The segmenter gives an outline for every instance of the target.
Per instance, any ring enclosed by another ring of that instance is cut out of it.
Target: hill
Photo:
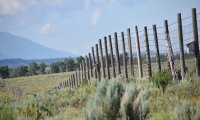
[[[11,59],[15,58],[28,59],[40,59],[57,58],[65,58],[71,56],[77,56],[74,54],[69,52],[65,52],[56,50],[43,46],[32,41],[28,39],[10,34],[11,33],[0,32],[0,59]]]

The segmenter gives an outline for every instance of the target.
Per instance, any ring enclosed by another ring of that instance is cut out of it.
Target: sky
[[[200,0],[0,0],[0,32],[6,32],[23,37],[27,38],[35,42],[53,49],[71,52],[75,54],[82,55],[87,53],[91,51],[91,46],[93,46],[101,39],[105,36],[112,35],[116,32],[120,32],[125,31],[130,27],[132,31],[137,24],[139,30],[142,30],[146,25],[149,29],[154,23],[158,26],[163,26],[164,20],[167,19],[169,23],[173,22],[177,20],[177,13],[182,13],[183,17],[191,16],[191,8],[197,8],[197,12],[200,12]]]

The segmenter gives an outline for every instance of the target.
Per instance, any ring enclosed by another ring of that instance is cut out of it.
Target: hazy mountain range
[[[53,49],[49,48],[46,47],[36,43],[28,39],[10,34],[11,33],[0,32],[0,59],[11,59],[15,58],[26,59],[40,59],[57,58],[65,58],[70,56],[72,57],[76,56],[76,55],[69,52],[58,51]]]

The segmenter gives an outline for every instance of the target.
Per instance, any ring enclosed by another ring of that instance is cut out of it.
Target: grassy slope
[[[24,77],[12,78],[7,80],[9,83],[15,87],[19,87],[23,92],[23,94],[32,93],[41,93],[45,92],[50,89],[58,85],[60,82],[65,81],[66,81],[71,73],[69,72],[64,72],[66,73],[49,74],[44,75],[40,75]],[[10,94],[5,88],[1,88],[0,91],[0,96],[4,96],[9,93]]]

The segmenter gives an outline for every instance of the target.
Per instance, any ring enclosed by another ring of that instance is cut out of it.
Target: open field
[[[145,109],[149,108],[147,111],[148,115],[147,116],[148,120],[177,120],[175,119],[178,115],[179,119],[181,114],[186,115],[185,111],[189,110],[196,111],[193,116],[200,117],[197,113],[198,113],[200,106],[200,79],[193,77],[179,83],[169,84],[165,92],[164,93],[149,81],[145,79],[137,79],[133,77],[128,80],[132,81],[129,83],[125,83],[122,76],[112,80],[107,81],[103,79],[100,83],[93,79],[89,83],[82,86],[78,88],[71,89],[65,88],[67,89],[56,90],[50,93],[42,93],[42,89],[38,87],[38,92],[37,96],[31,95],[24,95],[22,99],[13,102],[6,99],[0,102],[0,112],[5,114],[14,116],[18,120],[24,119],[25,120],[33,119],[60,120],[83,120],[87,119],[86,115],[90,117],[93,115],[98,116],[104,116],[105,120],[106,118],[104,114],[108,115],[107,117],[112,114],[106,112],[114,110],[111,106],[114,99],[109,94],[110,90],[119,89],[120,85],[125,90],[132,91],[131,94],[135,93],[134,88],[140,89],[143,97],[142,103],[145,102]],[[127,100],[127,98],[121,97],[122,101]],[[120,117],[119,115],[119,120],[123,120],[123,115]],[[98,104],[94,103],[96,99],[99,103]],[[106,104],[106,106],[101,106],[101,104]],[[23,90],[31,90],[27,88]],[[11,114],[8,110],[12,110]],[[5,102],[7,104],[1,104]],[[101,112],[103,108],[104,112]],[[59,74],[61,76],[65,75]],[[116,107],[115,105],[112,107]],[[5,109],[1,109],[2,107]]]
[[[8,83],[15,87],[19,87],[22,90],[23,94],[42,93],[46,92],[47,90],[51,89],[60,83],[60,82],[65,81],[66,81],[69,76],[72,73],[68,72],[64,72],[66,73],[49,74],[44,75],[40,75],[24,77],[13,78],[6,80]],[[0,96],[3,96],[9,94],[7,93],[11,94],[4,88],[1,88],[0,92]]]

